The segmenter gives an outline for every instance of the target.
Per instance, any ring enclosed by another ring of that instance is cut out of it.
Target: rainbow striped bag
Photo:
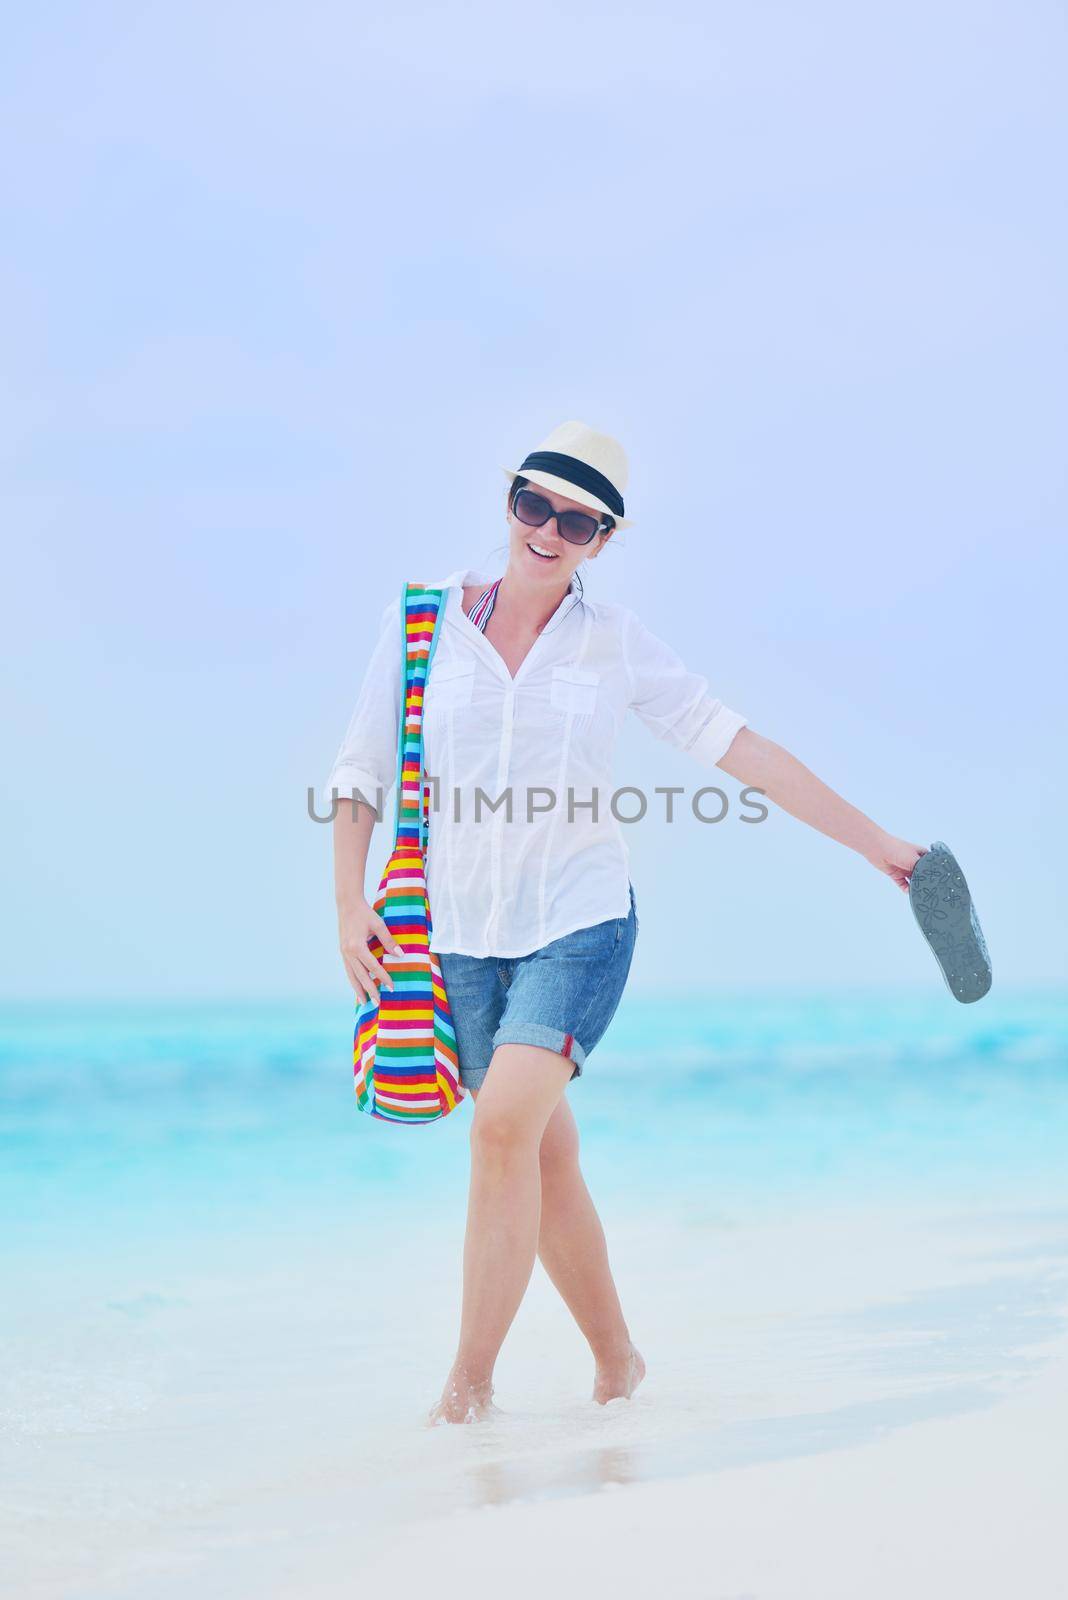
[[[455,1033],[438,957],[428,949],[433,930],[425,875],[425,852],[430,816],[430,786],[425,776],[422,733],[424,689],[437,640],[446,591],[412,582],[405,585],[401,606],[404,697],[398,744],[396,835],[373,905],[405,952],[406,959],[391,957],[385,964],[396,986],[381,985],[377,1003],[371,996],[358,1005],[354,1041],[355,1090],[359,1109],[381,1119],[404,1124],[430,1123],[447,1115],[467,1093],[460,1081]],[[381,941],[373,934],[367,944],[378,961],[386,954]]]

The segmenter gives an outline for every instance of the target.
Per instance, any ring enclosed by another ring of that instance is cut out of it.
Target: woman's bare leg
[[[610,1267],[604,1230],[579,1165],[579,1131],[566,1095],[561,1097],[548,1121],[540,1146],[542,1204],[538,1250],[543,1265],[589,1343],[596,1365],[593,1398],[602,1403],[618,1397],[630,1397],[645,1373],[645,1361],[632,1343]]]
[[[596,1364],[593,1398],[599,1402],[632,1395],[645,1373],[645,1362],[632,1343],[610,1269],[604,1231],[580,1169],[578,1128],[565,1094],[561,1094],[546,1123],[538,1149],[540,1200],[537,1254],[588,1341]],[[461,1348],[440,1402],[431,1413],[431,1420],[463,1420],[485,1414],[492,1395],[492,1382],[478,1366],[464,1368],[462,1333]],[[533,1268],[532,1256],[515,1301],[517,1309]],[[475,1137],[472,1129],[472,1206],[474,1198]],[[465,1244],[465,1318],[467,1309],[468,1248]],[[469,1208],[469,1240],[475,1213]],[[483,1091],[472,1090],[476,1104]]]
[[[565,1056],[536,1045],[501,1045],[496,1049],[477,1100],[471,1132],[472,1163],[464,1257],[463,1297],[459,1348],[440,1401],[430,1410],[430,1422],[461,1422],[479,1419],[491,1406],[494,1363],[530,1279],[538,1248],[541,1202],[540,1143],[548,1121],[571,1076],[573,1065]]]

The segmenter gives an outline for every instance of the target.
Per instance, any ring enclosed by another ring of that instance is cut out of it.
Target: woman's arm
[[[745,784],[760,789],[783,810],[857,852],[907,892],[910,874],[926,848],[890,835],[824,783],[785,748],[745,727],[736,733],[726,753],[715,764]]]
[[[364,888],[369,844],[376,818],[373,807],[357,800],[339,799],[333,825],[335,895],[338,915],[339,942],[346,973],[360,1003],[372,996],[378,1004],[380,983],[394,988],[392,976],[369,948],[370,937],[375,934],[387,952],[402,956],[403,950],[389,930],[384,920],[367,901]]]
[[[374,803],[384,804],[387,787],[396,780],[400,707],[402,695],[402,637],[399,596],[388,602],[381,614],[378,639],[363,679],[355,708],[325,787],[326,800],[335,804],[333,827],[335,899],[337,904],[340,944],[345,970],[360,1003],[369,998],[379,1001],[378,984],[393,986],[392,977],[369,949],[369,938],[376,935],[387,953],[404,954],[383,920],[366,899],[364,889],[369,844],[376,818]]]

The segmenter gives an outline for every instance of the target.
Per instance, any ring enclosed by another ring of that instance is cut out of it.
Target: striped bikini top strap
[[[479,596],[468,615],[470,620],[483,632],[492,613],[498,588],[503,577],[502,573],[502,577],[497,579]]]

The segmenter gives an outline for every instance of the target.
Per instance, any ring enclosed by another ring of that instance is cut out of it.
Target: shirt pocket
[[[550,699],[553,710],[578,715],[591,715],[597,711],[601,686],[601,674],[596,670],[567,665],[553,667]]]
[[[425,711],[453,710],[467,706],[471,703],[474,677],[474,661],[454,661],[440,664],[432,662],[427,680],[425,695]]]

